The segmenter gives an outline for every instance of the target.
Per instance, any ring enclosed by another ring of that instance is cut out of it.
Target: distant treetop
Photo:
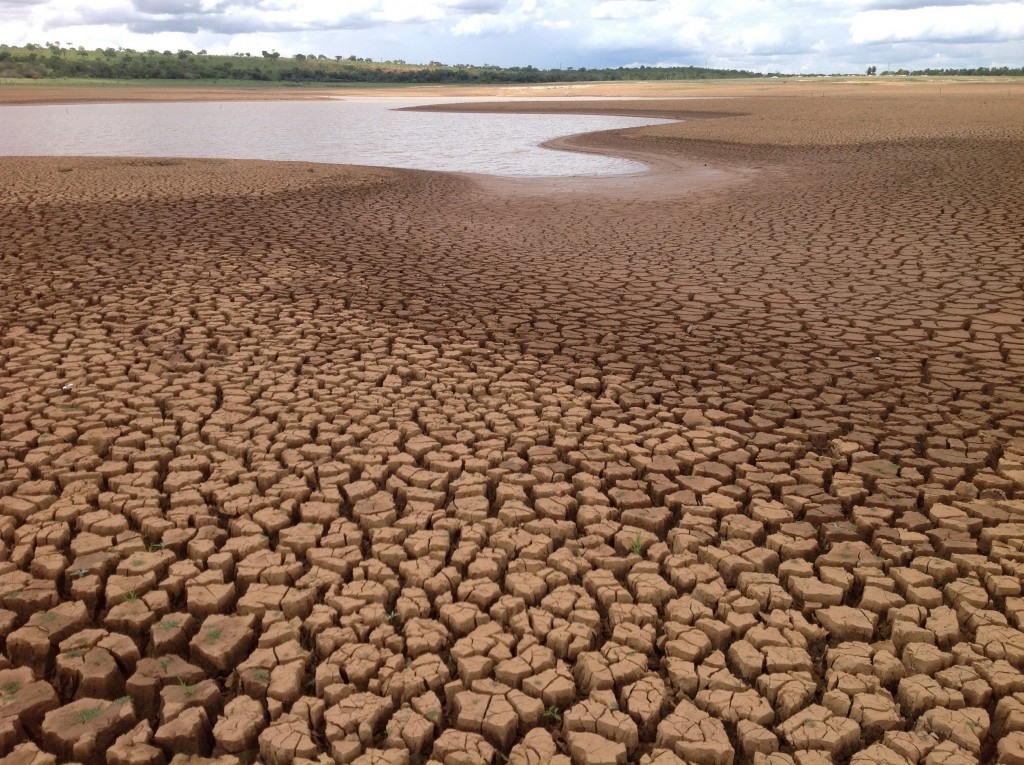
[[[501,67],[486,63],[479,65],[458,64],[450,65],[431,60],[428,64],[408,64],[402,60],[378,61],[350,54],[327,55],[310,53],[284,57],[280,52],[263,50],[259,56],[252,54],[210,55],[206,50],[146,51],[109,47],[90,50],[56,42],[42,44],[0,45],[0,78],[48,78],[266,81],[287,83],[502,84],[647,80],[690,80],[779,77],[783,74],[691,66],[648,66],[605,68],[572,67],[553,69],[539,69],[533,66]],[[868,75],[1024,76],[1024,67],[983,67],[967,69],[938,69],[882,71],[872,65],[866,70]]]
[[[543,69],[532,66],[499,67],[494,65],[445,64],[435,61],[425,65],[409,64],[402,60],[376,62],[354,55],[297,54],[289,58],[276,51],[263,50],[259,56],[243,53],[212,55],[203,49],[196,54],[189,50],[137,51],[126,48],[86,49],[82,47],[64,47],[59,43],[47,43],[43,46],[32,44],[19,47],[0,45],[0,77],[27,78],[142,79],[226,80],[309,83],[469,83],[502,84],[622,80],[683,79],[691,80],[762,77],[767,75],[749,71],[689,66]]]

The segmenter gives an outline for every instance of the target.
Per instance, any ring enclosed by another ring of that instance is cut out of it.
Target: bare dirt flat
[[[688,118],[682,123],[565,140],[576,147],[650,158],[657,171],[613,182],[510,182],[455,175],[304,164],[190,160],[7,158],[0,161],[0,747],[11,763],[159,764],[170,760],[260,763],[692,765],[1024,763],[1024,220],[1024,87],[849,81],[616,90],[644,100],[514,107],[667,114]]]

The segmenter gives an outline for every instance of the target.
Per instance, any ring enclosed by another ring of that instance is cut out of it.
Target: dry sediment
[[[465,176],[290,163],[52,158],[0,160],[0,365],[0,753],[24,762],[159,763],[180,755],[260,762],[509,763],[912,763],[1024,762],[1024,391],[1021,106],[980,95],[876,97],[752,99],[670,107],[734,115],[576,140],[592,148],[655,154],[728,180],[703,185],[667,170],[619,186],[507,187]]]

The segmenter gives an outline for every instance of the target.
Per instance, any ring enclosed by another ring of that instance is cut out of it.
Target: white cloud
[[[633,2],[614,3],[618,8],[609,9],[606,2],[595,9],[594,23],[589,26],[589,32],[582,38],[581,45],[590,50],[635,50],[645,48],[656,50],[671,48],[683,51],[691,51],[700,47],[704,41],[712,37],[709,18],[690,14],[683,4],[671,3]],[[639,12],[646,6],[646,13]]]
[[[378,23],[417,23],[441,20],[445,18],[446,13],[444,8],[437,4],[420,2],[416,0],[393,0],[381,3],[379,8],[374,9],[369,12],[369,18]]]
[[[663,5],[655,0],[607,0],[596,4],[591,10],[590,16],[596,19],[631,20],[640,19],[659,12],[658,5]]]
[[[452,33],[456,36],[476,36],[511,33],[521,28],[521,21],[511,16],[503,16],[486,14],[476,14],[460,20],[452,27]]]
[[[520,0],[516,2],[504,2],[491,9],[470,15],[458,20],[450,29],[455,36],[475,36],[508,34],[513,33],[535,22],[543,21],[543,15],[537,13],[537,4],[535,0]]]
[[[750,54],[777,52],[782,48],[787,39],[787,35],[779,25],[769,22],[764,22],[744,29],[729,38],[730,42],[745,53]]]
[[[870,10],[858,13],[851,24],[851,41],[856,44],[921,41],[1001,41],[1024,40],[1024,3],[1000,3],[980,7],[976,5],[938,6],[907,9]]]

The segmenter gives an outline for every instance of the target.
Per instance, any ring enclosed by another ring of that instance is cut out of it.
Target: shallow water
[[[645,165],[626,159],[540,148],[539,144],[563,135],[663,123],[667,120],[611,116],[484,114],[397,111],[400,107],[465,100],[481,101],[490,99],[349,99],[325,101],[143,103],[0,106],[0,155],[125,156],[222,158],[306,161],[476,173],[512,177],[605,176],[643,172]]]

